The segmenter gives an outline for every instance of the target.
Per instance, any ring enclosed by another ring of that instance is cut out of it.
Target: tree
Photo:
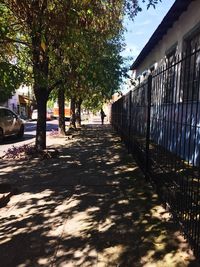
[[[10,98],[15,91],[23,81],[24,80],[24,76],[21,69],[20,70],[17,66],[5,61],[4,62],[0,62],[0,103],[4,102],[9,98]]]
[[[81,98],[84,102],[87,107],[93,108],[100,107],[106,100],[111,98],[112,94],[119,89],[123,74],[123,68],[122,64],[124,59],[119,55],[123,45],[120,40],[121,39],[116,37],[109,40],[104,40],[104,43],[102,47],[94,47],[97,49],[91,49],[91,54],[89,58],[85,63],[85,66],[82,62],[82,68],[79,74],[79,88],[76,90]]]
[[[65,86],[61,85],[58,91],[58,98],[59,114],[59,121],[58,125],[59,129],[59,133],[60,135],[64,135],[66,134],[65,129],[65,92],[64,87]]]
[[[14,25],[14,22],[10,11],[7,9],[1,3],[0,6],[0,13],[2,14],[0,18],[0,101],[1,103],[6,101],[15,92],[16,88],[18,88],[23,81],[25,76],[21,67],[17,64],[15,55],[17,52],[17,45],[13,46],[9,43],[5,42],[5,38],[13,39],[16,38],[16,32],[13,30],[11,30],[8,22],[11,21]]]
[[[51,82],[50,68],[50,64],[54,63],[52,59],[57,51],[59,43],[68,42],[67,37],[73,36],[72,32],[87,30],[97,36],[99,34],[109,36],[109,34],[120,32],[122,29],[122,16],[127,13],[131,16],[135,16],[140,9],[140,7],[137,0],[120,0],[116,1],[112,0],[108,1],[90,0],[67,1],[49,0],[36,0],[32,1],[26,0],[1,0],[0,3],[12,13],[14,24],[9,21],[10,32],[16,32],[15,38],[10,38],[5,31],[3,38],[3,42],[7,44],[16,43],[19,45],[25,45],[29,49],[28,53],[31,57],[33,76],[34,81],[33,86],[38,108],[38,116],[36,134],[36,149],[44,149],[46,146],[46,104],[50,93],[61,81],[59,80],[54,83],[55,79]],[[155,0],[148,0],[147,3],[153,6],[157,1]]]

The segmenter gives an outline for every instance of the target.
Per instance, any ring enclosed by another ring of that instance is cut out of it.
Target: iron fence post
[[[146,147],[145,164],[145,176],[148,181],[149,177],[149,162],[150,162],[149,158],[149,154],[150,136],[150,125],[151,107],[151,100],[152,82],[152,75],[149,75],[148,79],[147,96],[147,111],[146,132]]]
[[[129,118],[128,123],[129,121],[128,137],[128,153],[130,153],[131,149],[131,119],[132,105],[131,106],[132,100],[131,102],[132,98],[132,91],[130,91],[129,94],[129,100],[128,104],[129,102],[129,108],[128,106],[129,110]]]

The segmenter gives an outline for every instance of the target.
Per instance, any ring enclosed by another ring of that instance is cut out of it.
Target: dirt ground
[[[59,158],[55,158],[43,160],[36,159],[28,160],[1,160],[0,167],[0,183],[9,185],[17,191],[0,207],[0,267],[48,266],[55,267],[144,267],[173,267],[200,266],[195,260],[189,246],[173,223],[168,212],[161,206],[157,196],[151,185],[146,182],[143,175],[132,157],[128,154],[119,137],[114,133],[109,125],[85,125],[82,130],[76,133],[73,139],[53,137],[48,137],[48,145],[59,150]]]

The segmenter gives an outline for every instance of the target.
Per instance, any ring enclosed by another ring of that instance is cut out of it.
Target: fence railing
[[[112,125],[121,136],[129,151],[134,154],[138,162],[148,178],[155,184],[159,195],[163,202],[167,204],[175,220],[180,226],[185,236],[193,249],[196,256],[200,258],[200,50],[196,50],[189,54],[176,57],[173,63],[167,63],[161,67],[154,73],[150,75],[146,81],[139,85],[112,105]]]

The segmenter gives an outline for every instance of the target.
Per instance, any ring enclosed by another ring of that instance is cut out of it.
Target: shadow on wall
[[[200,162],[199,150],[200,142],[200,131],[199,127],[200,123],[200,116],[199,118],[200,110],[199,102],[195,103],[183,103],[171,104],[159,106],[152,107],[151,114],[152,112],[151,125],[151,138],[153,142],[164,147],[178,156],[187,161],[194,166],[199,166]]]

